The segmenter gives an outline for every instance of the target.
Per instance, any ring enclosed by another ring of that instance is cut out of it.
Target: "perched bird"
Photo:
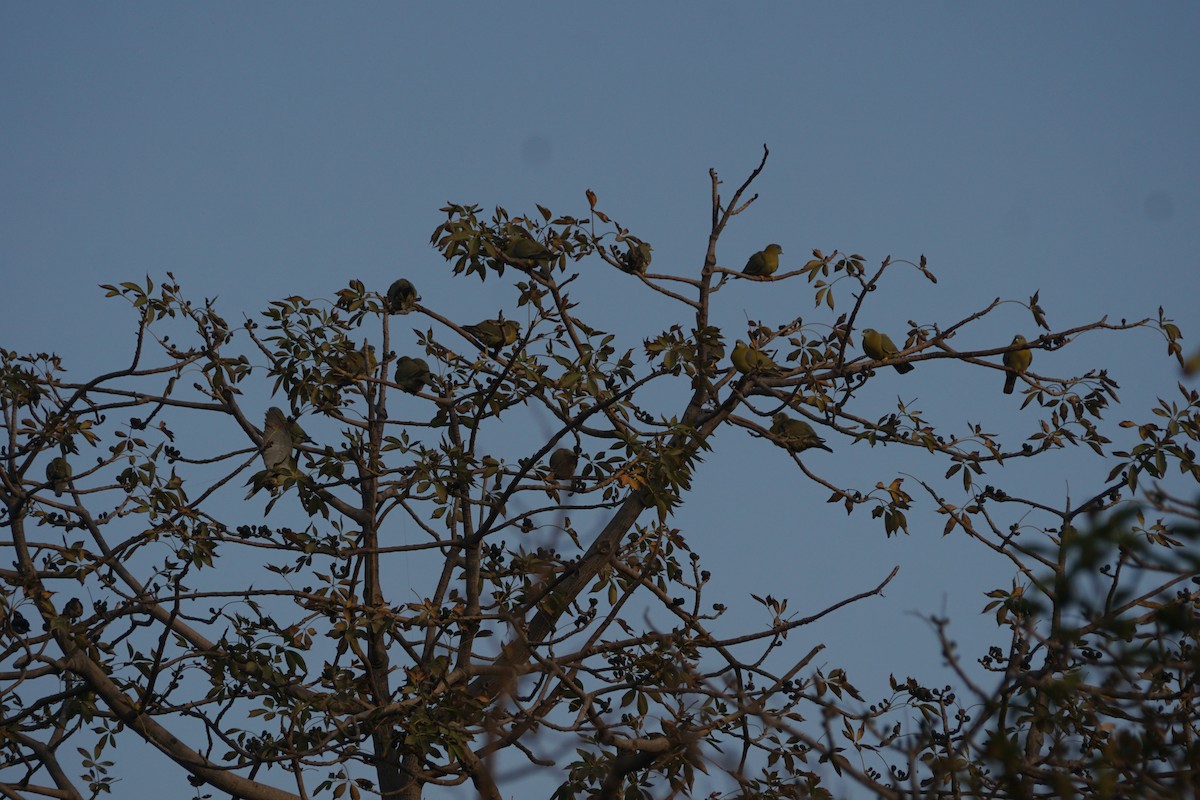
[[[484,320],[477,324],[464,326],[464,330],[472,334],[489,350],[496,351],[516,341],[520,334],[520,326],[516,321],[500,319]]]
[[[1020,349],[1006,352],[1003,356],[1003,363],[1010,371],[1007,375],[1003,390],[1005,394],[1011,394],[1014,390],[1018,375],[1024,373],[1030,366],[1032,359],[1032,353],[1029,348],[1025,347]],[[1023,335],[1017,334],[1012,341],[1012,345],[1027,345],[1027,340]]]
[[[505,254],[510,258],[520,260],[545,261],[549,260],[554,256],[545,246],[521,233],[514,233],[505,249]]]
[[[810,424],[803,420],[791,418],[781,412],[774,415],[770,431],[778,439],[790,450],[798,452],[812,448],[817,448],[833,452],[816,433]]]
[[[574,478],[580,456],[571,449],[559,447],[551,455],[549,461],[552,477],[559,482],[570,481]]]
[[[395,382],[403,391],[413,394],[420,392],[430,381],[432,376],[427,362],[423,359],[406,356],[400,356],[397,361],[395,376]]]
[[[621,260],[624,271],[634,274],[645,274],[652,259],[652,245],[629,236],[627,241],[630,246],[628,251],[622,255]]]
[[[749,258],[743,270],[743,275],[762,277],[769,276],[776,272],[779,266],[779,256],[783,251],[780,245],[772,243],[763,250],[755,253]]]
[[[784,370],[773,361],[771,357],[756,348],[751,347],[741,340],[737,340],[730,359],[737,370],[743,374],[748,374],[756,372],[764,374],[780,373]]]
[[[421,298],[416,292],[414,285],[407,279],[402,278],[393,282],[388,289],[386,297],[388,311],[392,314],[407,314],[412,311],[415,305]]]
[[[862,331],[863,350],[873,359],[881,361],[887,361],[899,352],[890,337],[871,328],[867,328]],[[913,370],[915,366],[905,363],[897,363],[892,365],[899,373],[904,374]]]
[[[1029,304],[1029,308],[1037,325],[1049,331],[1050,327],[1045,317],[1044,309],[1039,304],[1039,300],[1040,290],[1030,297]]]
[[[246,485],[251,486],[251,491],[247,494],[247,499],[266,487],[274,494],[286,479],[297,474],[297,465],[293,452],[298,441],[306,441],[308,437],[296,422],[289,420],[279,407],[270,407],[266,414],[262,440],[262,456],[265,469],[251,476]]]
[[[61,497],[68,487],[67,485],[72,475],[72,470],[70,464],[64,456],[58,456],[50,461],[46,467],[46,480],[53,485],[54,492],[56,497]]]
[[[295,442],[293,429],[294,423],[289,421],[280,408],[271,406],[266,414],[264,426],[262,455],[265,466],[269,471],[276,472],[280,470],[294,470],[296,465],[293,453]]]
[[[23,635],[29,632],[30,628],[30,624],[26,618],[18,611],[14,611],[9,615],[8,624],[12,632],[18,635]]]
[[[71,620],[77,619],[83,615],[84,609],[81,601],[77,597],[72,597],[66,604],[63,609],[62,615]]]
[[[335,384],[340,387],[348,386],[368,376],[370,367],[366,350],[352,350],[341,355],[334,355],[327,359],[331,369],[331,375],[334,379]]]

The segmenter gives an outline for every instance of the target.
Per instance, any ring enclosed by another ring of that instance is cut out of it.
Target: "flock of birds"
[[[251,478],[252,494],[263,488],[275,490],[290,476],[297,476],[296,447],[309,439],[301,427],[278,407],[270,407],[265,418],[261,451],[265,469]],[[816,448],[832,452],[808,422],[780,413],[773,415],[770,436],[794,453]],[[521,325],[502,316],[462,328],[493,354],[519,340]],[[785,371],[767,354],[739,339],[730,355],[734,369],[745,375],[771,376]],[[870,327],[862,330],[862,348],[871,359],[890,365],[902,375],[912,371],[915,365],[895,360],[901,352],[889,336]],[[367,348],[351,351],[329,359],[330,373],[339,385],[349,385],[368,374],[372,365]],[[406,393],[417,394],[433,381],[430,367],[424,359],[401,355],[396,361],[395,384]],[[1030,367],[1032,355],[1024,336],[1017,335],[1002,359],[1007,372],[1003,393],[1012,394],[1018,376]],[[385,310],[392,314],[409,314],[421,299],[411,281],[402,278],[393,282],[385,295]],[[778,269],[783,248],[774,242],[750,256],[741,274],[758,278],[771,277]],[[550,475],[557,483],[572,481],[578,466],[579,452],[560,447],[549,456]],[[73,471],[64,451],[45,466],[46,481],[58,498],[68,490]],[[651,260],[651,245],[631,237],[630,251],[622,257],[620,266],[643,275]],[[548,259],[551,254],[542,244],[516,236],[506,252],[509,257],[525,260]]]
[[[281,408],[272,406],[265,415],[261,452],[265,468],[247,482],[252,488],[248,497],[266,487],[274,494],[286,480],[300,476],[295,456],[297,447],[309,438],[296,420],[289,418]],[[781,412],[774,415],[769,431],[772,438],[790,451],[799,452],[814,448],[832,452],[809,423]],[[462,328],[493,354],[519,340],[521,325],[502,316]],[[785,372],[769,355],[738,339],[730,356],[735,369],[744,375],[768,376]],[[862,330],[862,348],[870,358],[893,367],[902,375],[912,371],[915,365],[895,360],[901,352],[889,336],[870,327]],[[368,374],[373,364],[366,348],[329,358],[330,374],[338,385],[347,386]],[[426,360],[402,355],[396,360],[395,383],[401,390],[415,395],[432,382],[433,377]],[[1018,377],[1028,369],[1033,358],[1025,337],[1017,334],[1002,359],[1007,372],[1003,393],[1012,394]],[[549,456],[549,477],[558,485],[572,486],[580,460],[579,450],[559,447]],[[421,299],[411,281],[402,278],[393,282],[386,293],[385,308],[391,314],[409,314]],[[741,274],[764,279],[778,271],[782,247],[774,243],[750,256]],[[68,490],[73,471],[64,451],[46,465],[45,479],[58,498]],[[644,275],[653,255],[650,244],[630,238],[631,248],[621,258],[620,267]],[[526,260],[547,259],[550,255],[543,245],[517,236],[506,253],[511,257]],[[63,615],[71,621],[81,616],[84,610],[79,598],[71,598],[64,607]],[[19,634],[29,631],[29,621],[14,611],[7,621],[12,630]]]

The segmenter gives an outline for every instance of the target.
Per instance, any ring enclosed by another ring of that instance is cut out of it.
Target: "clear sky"
[[[813,247],[861,253],[869,261],[926,256],[939,284],[896,269],[871,303],[864,324],[902,334],[909,321],[951,323],[1002,296],[1024,300],[1037,289],[1052,326],[1061,329],[1096,319],[1152,316],[1162,304],[1194,349],[1200,284],[1200,5],[1193,3],[727,3],[482,4],[152,3],[0,4],[0,346],[22,351],[57,351],[77,379],[128,360],[133,320],[123,303],[105,299],[96,284],[174,274],[195,298],[219,296],[218,310],[234,321],[285,295],[330,296],[354,277],[380,289],[402,274],[416,281],[427,305],[467,322],[515,308],[494,285],[455,279],[427,242],[446,201],[585,215],[589,187],[607,212],[654,245],[654,270],[695,274],[704,256],[709,216],[709,167],[722,175],[727,196],[771,146],[757,204],[734,221],[719,246],[721,264],[735,268],[770,240],[784,245],[784,266],[803,264]],[[790,640],[799,655],[817,641],[830,641],[827,665],[848,667],[869,696],[882,695],[887,674],[937,668],[933,636],[915,614],[950,613],[964,642],[971,641],[986,590],[1008,584],[1008,570],[962,540],[941,537],[942,519],[914,511],[912,536],[886,540],[878,524],[825,505],[828,491],[804,482],[784,455],[733,430],[722,433],[697,476],[697,495],[676,520],[714,574],[715,597],[746,611],[734,620],[762,624],[746,593],[785,595],[802,615],[878,583],[896,563],[903,567],[887,598],[862,605]],[[882,373],[870,401],[886,414],[899,395],[955,431],[972,421],[1017,438],[1034,432],[1033,413],[999,392],[1003,377],[937,362],[904,377]],[[1127,402],[1108,419],[1147,419],[1153,396],[1171,393],[1179,375],[1152,334],[1095,336],[1038,362],[1057,375],[1108,365]],[[596,266],[576,290],[583,318],[616,332],[629,347],[684,317],[682,311],[630,292],[633,281]],[[812,453],[805,462],[835,483],[867,488],[902,471],[937,479],[947,465],[827,437],[836,454]],[[720,320],[733,340],[748,320],[828,319],[798,282],[782,286],[738,285],[721,294]],[[1087,494],[1109,467],[1094,455],[1065,453],[1028,472],[1016,465],[993,473],[1052,502]],[[1028,312],[1014,303],[963,335],[957,346],[996,346],[1033,329]]]

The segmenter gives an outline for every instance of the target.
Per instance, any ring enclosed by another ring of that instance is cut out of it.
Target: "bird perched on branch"
[[[247,485],[252,487],[247,499],[266,487],[274,494],[287,478],[297,474],[297,465],[293,452],[298,441],[305,441],[309,438],[296,422],[288,419],[279,407],[270,407],[266,413],[262,438],[262,458],[266,469],[255,474],[247,481]]]
[[[393,282],[388,289],[386,297],[388,311],[392,314],[409,314],[421,298],[417,293],[414,286],[409,280],[402,278]]]
[[[634,237],[627,237],[628,251],[621,256],[620,260],[623,270],[632,274],[645,274],[652,259],[652,246]]]
[[[397,361],[395,376],[395,382],[403,391],[413,394],[420,392],[431,380],[432,376],[428,364],[424,359],[405,356],[400,356]]]
[[[554,256],[546,247],[539,242],[519,232],[512,235],[504,252],[510,259],[541,262],[551,260]]]
[[[742,340],[737,340],[731,356],[731,360],[736,369],[743,374],[759,373],[765,375],[782,373],[783,369],[773,361],[771,357],[757,349],[748,345]]]
[[[817,434],[811,425],[803,420],[791,418],[781,412],[774,415],[770,431],[776,438],[790,450],[798,452],[812,448],[817,448],[833,452]]]
[[[267,470],[277,470],[281,468],[295,469],[293,453],[295,442],[292,425],[280,408],[272,406],[267,410],[264,423],[262,457]]]
[[[863,350],[873,359],[886,362],[890,360],[900,352],[889,336],[871,328],[863,329],[862,336]],[[904,374],[913,370],[915,366],[905,363],[895,363],[891,365],[900,373]]]
[[[1014,390],[1018,374],[1023,374],[1030,366],[1032,359],[1032,352],[1027,346],[1023,348],[1006,352],[1003,356],[1003,363],[1010,371],[1006,377],[1003,392],[1010,395]],[[1023,335],[1017,334],[1012,341],[1012,345],[1027,345],[1027,340]]]
[[[578,465],[579,455],[571,449],[565,448],[558,448],[551,455],[549,461],[552,476],[557,481],[561,482],[573,479]]]
[[[334,355],[328,358],[327,362],[331,368],[330,374],[337,386],[346,387],[368,377],[370,370],[370,360],[365,349],[352,350],[340,355]]]
[[[514,321],[500,318],[484,320],[477,324],[464,326],[464,330],[470,333],[489,350],[494,352],[516,341],[520,334],[520,325]]]
[[[68,482],[72,475],[72,469],[66,458],[60,455],[49,462],[46,467],[46,481],[52,485],[56,497],[61,497],[68,487]]]
[[[72,621],[82,616],[84,612],[83,603],[76,597],[72,597],[65,605],[63,609],[62,615]]]
[[[779,256],[783,251],[780,245],[772,243],[762,250],[757,252],[750,256],[742,272],[745,275],[757,277],[768,277],[777,271],[779,266]]]

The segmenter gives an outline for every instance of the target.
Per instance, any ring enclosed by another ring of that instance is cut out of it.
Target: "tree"
[[[555,776],[558,797],[688,796],[713,790],[727,797],[827,797],[846,781],[880,797],[1130,796],[1190,796],[1198,790],[1195,505],[1169,490],[1168,475],[1200,479],[1191,443],[1200,435],[1197,392],[1160,406],[1132,451],[1108,453],[1101,424],[1118,387],[1102,370],[1065,378],[1038,373],[1037,353],[1067,347],[1084,333],[1156,330],[1178,360],[1180,332],[1166,317],[1051,330],[1035,294],[1026,305],[1046,332],[1028,342],[1034,361],[1020,377],[1025,407],[1043,414],[1040,433],[1014,446],[978,427],[966,436],[939,430],[906,406],[875,420],[858,411],[880,367],[943,361],[1002,386],[1009,344],[960,352],[954,336],[998,308],[999,299],[955,322],[914,323],[900,346],[876,359],[861,355],[861,330],[882,277],[900,268],[936,283],[926,263],[816,252],[803,266],[753,278],[718,264],[717,244],[767,161],[724,202],[712,171],[712,224],[704,262],[695,275],[655,272],[650,245],[602,212],[590,190],[588,216],[483,214],[475,205],[449,205],[431,240],[460,280],[511,280],[510,314],[468,325],[406,293],[403,311],[426,326],[401,336],[387,290],[353,281],[331,302],[288,296],[237,329],[210,302],[192,303],[174,280],[104,286],[139,315],[131,366],[82,381],[67,380],[58,355],[2,353],[4,548],[2,695],[5,795],[77,798],[111,791],[122,740],[136,736],[184,770],[199,796],[419,798],[429,787],[471,784],[481,798],[511,797],[514,764]],[[713,628],[726,609],[703,599],[710,573],[671,522],[718,430],[735,428],[789,454],[798,472],[851,514],[869,513],[889,536],[907,531],[907,512],[921,502],[946,518],[945,535],[964,536],[1012,561],[1014,582],[989,592],[999,643],[978,659],[958,653],[942,618],[929,620],[961,685],[935,689],[914,678],[894,679],[889,700],[868,704],[845,669],[813,666],[819,647],[784,655],[789,632],[880,592],[893,579],[797,617],[783,598],[755,597],[772,615],[771,625],[722,639]],[[582,261],[680,305],[692,323],[648,331],[642,351],[618,352],[612,334],[588,323],[571,286]],[[1057,509],[983,482],[989,469],[1083,445],[1112,460],[1112,474],[1084,503]],[[834,486],[813,465],[820,456],[801,420],[836,447],[890,445],[938,457],[944,476],[897,478],[874,487]],[[736,334],[712,324],[721,289],[734,280],[805,283],[828,321],[756,322]],[[46,467],[60,456],[71,466],[61,498]],[[682,407],[663,408],[659,384],[684,387]],[[401,562],[420,565],[412,586],[388,580]],[[536,420],[552,420],[551,434],[530,438]],[[731,362],[732,339],[744,340],[738,367]],[[256,400],[269,383],[275,410]]]

